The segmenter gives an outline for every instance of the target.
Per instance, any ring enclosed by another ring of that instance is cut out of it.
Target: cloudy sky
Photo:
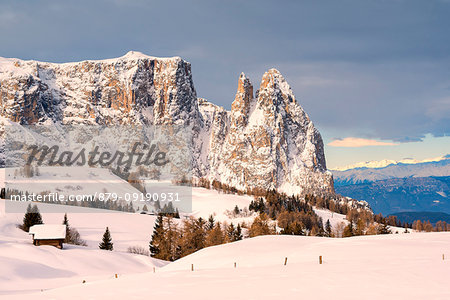
[[[366,160],[413,158],[422,159],[450,153],[450,0],[424,0],[284,1],[146,1],[142,0],[64,1],[14,1],[0,1],[0,56],[60,62],[118,57],[132,49],[156,56],[180,56],[192,63],[193,75],[198,95],[229,109],[236,90],[238,76],[242,71],[251,77],[254,85],[258,87],[263,72],[272,67],[277,68],[289,82],[297,98],[322,133],[325,141],[328,166],[333,167]]]

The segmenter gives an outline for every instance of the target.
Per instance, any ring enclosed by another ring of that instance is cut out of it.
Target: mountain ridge
[[[178,57],[158,58],[132,51],[119,58],[102,60],[90,60],[60,64],[4,58],[0,60],[0,115],[6,119],[19,124],[85,124],[89,125],[126,124],[159,125],[174,124],[193,127],[193,157],[194,177],[218,181],[242,190],[257,188],[273,189],[290,194],[334,194],[332,174],[327,171],[322,137],[304,110],[296,101],[291,88],[278,70],[272,68],[264,74],[259,88],[253,96],[253,85],[243,72],[238,80],[238,89],[230,111],[197,97],[193,81],[190,63]]]
[[[355,184],[367,183],[396,178],[419,177],[442,176],[450,176],[450,156],[446,155],[439,160],[429,161],[412,164],[408,163],[407,164],[403,163],[391,164],[381,168],[358,168],[341,171],[332,170],[334,178],[334,182],[336,186],[343,186]]]
[[[401,160],[393,160],[387,159],[376,161],[370,161],[360,162],[346,166],[340,167],[331,168],[330,170],[335,171],[344,171],[352,169],[356,169],[369,168],[374,169],[383,168],[391,165],[406,164],[414,164],[430,162],[435,162],[450,158],[450,154],[437,157],[428,159],[420,160],[410,158],[406,158]]]

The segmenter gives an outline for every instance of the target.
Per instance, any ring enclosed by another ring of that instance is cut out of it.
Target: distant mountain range
[[[378,165],[374,162],[367,162],[365,167],[358,167],[351,169],[347,169],[342,171],[338,170],[332,170],[335,186],[341,186],[372,182],[376,181],[396,178],[419,177],[442,176],[450,176],[450,155],[446,155],[439,159],[441,160],[429,161],[422,161],[418,163],[404,162],[398,162],[394,161],[392,163],[382,167],[368,167],[368,165]],[[387,160],[378,163],[386,162]]]
[[[396,162],[383,167],[359,167],[342,171],[333,170],[334,183],[336,192],[344,196],[351,197],[355,199],[367,201],[370,205],[375,213],[382,213],[385,215],[403,212],[422,212],[426,211],[450,213],[450,155],[445,155],[442,159],[415,163],[406,163]]]
[[[361,162],[349,165],[342,167],[337,167],[330,170],[342,171],[359,168],[383,168],[390,165],[405,164],[415,164],[431,162],[437,162],[443,160],[448,159],[449,155],[446,156],[442,156],[428,159],[420,160],[415,159],[411,158],[407,158],[400,160],[393,160],[387,159],[376,161],[369,161]]]
[[[402,222],[412,223],[416,220],[429,221],[433,224],[434,224],[439,221],[444,221],[448,223],[450,223],[450,214],[439,212],[430,212],[424,211],[422,212],[404,212],[393,214],[395,216]]]
[[[420,177],[398,178],[377,181],[351,185],[339,186],[336,187],[336,192],[344,196],[347,196],[359,200],[364,200],[368,202],[375,213],[382,213],[385,215],[406,211],[426,211],[445,212],[450,213],[450,176],[445,177]]]

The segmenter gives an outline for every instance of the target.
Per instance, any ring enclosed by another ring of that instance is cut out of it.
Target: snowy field
[[[152,258],[127,253],[127,247],[134,246],[148,248],[156,216],[136,213],[127,213],[78,207],[67,207],[70,226],[77,229],[82,237],[87,243],[88,247],[65,245],[63,251],[57,249],[50,246],[33,247],[31,236],[16,227],[21,223],[28,203],[13,203],[21,209],[8,208],[14,211],[23,211],[23,213],[10,213],[5,210],[5,200],[0,200],[0,299],[17,293],[21,294],[80,283],[84,280],[91,282],[111,278],[116,274],[122,275],[154,271],[153,267],[161,267],[167,263]],[[252,198],[245,196],[226,195],[213,191],[200,188],[193,188],[193,216],[207,218],[210,214],[214,214],[217,220],[237,223],[240,219],[231,219],[224,214],[225,210],[232,210],[236,204],[242,208],[250,203]],[[113,238],[114,248],[113,252],[99,250],[98,245],[107,226],[110,230]],[[63,219],[63,213],[41,213],[45,224],[61,224]],[[56,205],[37,203],[41,211],[55,211],[47,207]]]
[[[32,294],[33,299],[231,299],[299,299],[304,298],[327,299],[450,299],[450,290],[448,286],[450,270],[450,260],[442,260],[442,254],[450,255],[450,233],[424,233],[422,234],[369,236],[340,239],[294,236],[264,236],[205,249],[172,263],[153,272],[121,276],[117,278],[106,278],[101,281],[82,283]],[[9,295],[7,299],[23,299],[25,295]],[[318,255],[323,255],[324,263],[319,266]],[[287,266],[283,265],[285,257],[288,257]],[[195,271],[190,271],[193,263]],[[234,269],[234,261],[238,265]]]
[[[50,246],[34,247],[30,236],[16,227],[22,220],[23,214],[5,213],[4,200],[0,200],[0,299],[115,299],[141,299],[145,298],[180,299],[296,299],[307,297],[324,299],[450,299],[449,279],[450,273],[450,233],[419,233],[356,237],[341,239],[295,236],[264,236],[204,249],[171,264],[143,256],[126,253],[128,246],[140,246],[147,249],[155,220],[155,216],[118,212],[110,213],[93,209],[80,208],[84,213],[68,213],[70,225],[78,230],[89,247],[82,247],[66,245],[63,251]],[[223,212],[237,205],[241,208],[246,207],[252,198],[244,196],[228,195],[199,188],[193,188],[193,216],[205,217],[214,212],[217,220],[236,223],[247,218],[231,219]],[[113,252],[99,250],[98,245],[106,226],[110,228],[115,248]],[[345,216],[327,211],[315,209],[325,222],[329,219],[333,226],[345,221]],[[63,217],[62,213],[42,213],[45,224],[61,224]],[[318,265],[319,255],[323,256],[324,264]],[[42,208],[48,204],[38,204]],[[286,267],[283,261],[288,258]]]

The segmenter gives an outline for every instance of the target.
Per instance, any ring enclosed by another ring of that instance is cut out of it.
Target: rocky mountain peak
[[[261,103],[265,105],[285,106],[290,103],[295,102],[295,97],[289,85],[285,79],[280,72],[276,69],[273,68],[264,73],[261,82],[260,87],[258,91],[258,98]]]
[[[271,69],[263,75],[259,90],[254,96],[252,82],[243,72],[239,77],[236,95],[229,111],[197,97],[192,78],[190,63],[178,57],[166,58],[156,58],[132,50],[121,58],[60,64],[12,59],[0,59],[0,116],[20,124],[42,123],[48,121],[64,124],[172,124],[193,125],[193,142],[192,157],[194,178],[203,178],[211,181],[215,180],[241,190],[247,190],[256,188],[275,189],[290,194],[319,193],[334,193],[331,173],[327,172],[322,139],[320,134],[299,104],[285,79],[277,69]]]
[[[253,87],[251,83],[249,78],[242,72],[238,80],[238,86],[236,95],[231,107],[231,122],[233,128],[239,128],[246,125],[248,119],[251,103],[253,99]]]

